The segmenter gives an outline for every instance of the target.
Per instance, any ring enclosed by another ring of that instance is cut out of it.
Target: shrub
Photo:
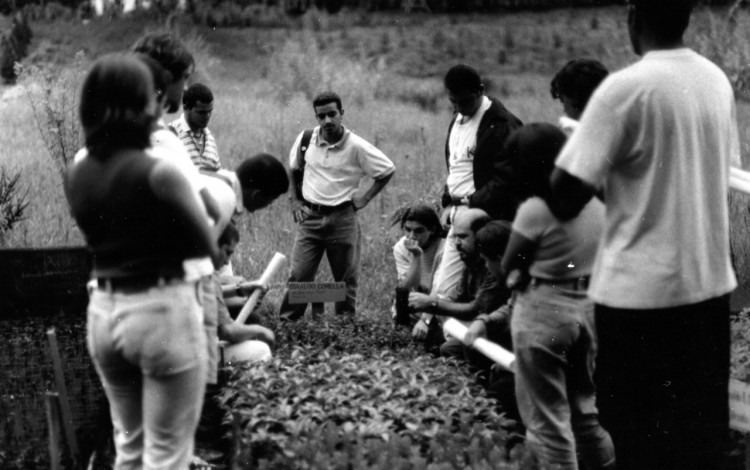
[[[277,53],[281,59],[270,63],[266,77],[276,90],[276,95],[281,102],[286,104],[293,98],[295,93],[301,93],[309,100],[325,89],[336,90],[346,105],[353,102],[360,106],[370,102],[381,78],[381,73],[375,69],[374,64],[363,57],[358,60],[353,60],[341,54],[323,53],[319,49],[312,32],[308,37],[303,40],[288,40]],[[349,44],[347,33],[342,29],[341,42]]]
[[[21,61],[27,54],[28,50],[33,34],[26,18],[26,15],[22,12],[18,12],[13,16],[11,33],[7,36],[1,36],[0,49],[0,74],[6,83],[15,83],[17,76],[16,63]]]
[[[15,45],[12,37],[8,38],[4,36],[0,36],[0,75],[5,83],[14,83],[17,77],[16,72],[15,65],[21,58]]]
[[[33,36],[33,33],[29,25],[26,16],[21,12],[19,12],[14,15],[12,22],[11,38],[15,39],[17,45],[19,49],[19,53],[21,57],[26,57],[30,43]]]
[[[739,9],[737,1],[727,16],[722,16],[710,10],[705,11],[705,15],[698,16],[689,30],[689,42],[699,52],[720,66],[730,79],[741,97],[746,96],[746,71],[750,63],[750,31],[745,26],[750,18],[750,12]]]
[[[85,55],[81,52],[76,55],[76,59],[73,65],[52,71],[36,66],[29,66],[22,69],[20,77],[30,103],[36,125],[55,166],[62,176],[78,149],[83,146],[83,138],[81,126],[78,117],[79,89],[87,68]]]
[[[22,192],[19,184],[21,173],[12,174],[6,171],[5,167],[0,167],[0,246],[4,246],[4,241],[6,234],[12,230],[20,222],[24,220],[24,213],[29,204],[28,197],[28,191]]]
[[[228,415],[225,422],[237,421],[245,464],[261,468],[426,468],[431,462],[456,463],[444,468],[459,468],[458,461],[487,465],[498,461],[507,436],[504,426],[510,423],[496,409],[496,405],[455,362],[419,354],[412,346],[408,329],[394,330],[389,322],[357,319],[352,321],[336,317],[328,323],[297,322],[278,329],[277,344],[284,349],[270,363],[243,365],[232,369],[230,380],[218,399]]]

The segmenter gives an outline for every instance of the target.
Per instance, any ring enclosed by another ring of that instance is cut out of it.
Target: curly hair
[[[183,43],[171,33],[149,33],[140,38],[132,47],[133,52],[146,54],[159,62],[159,64],[172,74],[173,81],[179,80],[195,66],[194,58]]]
[[[479,91],[482,87],[482,82],[479,73],[471,66],[464,64],[457,64],[449,69],[444,78],[444,85],[446,89],[453,93],[470,92],[474,92]]]
[[[415,203],[408,206],[401,215],[400,220],[400,227],[403,229],[406,222],[411,221],[416,222],[426,227],[432,234],[431,239],[445,236],[440,219],[436,211],[432,206],[422,203]]]
[[[604,79],[608,76],[609,72],[605,66],[597,60],[585,58],[582,58],[569,61],[554,77],[551,82],[550,93],[554,99],[560,99],[563,95],[571,100],[574,108],[582,111],[585,107],[594,91]]]
[[[184,106],[188,109],[193,108],[197,103],[199,101],[203,103],[211,103],[215,99],[209,87],[201,83],[194,83],[187,89],[183,95],[182,101]]]
[[[549,180],[554,167],[554,163],[566,140],[565,134],[557,127],[548,123],[529,123],[515,130],[508,138],[504,146],[504,153],[510,156],[511,163],[522,190],[527,197],[537,196],[547,200],[550,192]]]
[[[331,103],[336,103],[337,108],[340,112],[342,109],[342,101],[339,95],[334,92],[330,91],[326,91],[318,94],[313,100],[313,108]]]

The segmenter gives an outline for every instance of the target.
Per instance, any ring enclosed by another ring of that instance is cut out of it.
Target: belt
[[[458,197],[454,196],[450,196],[450,204],[456,206],[464,205],[468,206],[469,204],[469,200],[470,196]]]
[[[162,286],[181,278],[174,276],[170,277],[162,275],[150,274],[143,275],[108,278],[97,278],[97,284],[100,289],[108,290],[124,293],[131,293],[144,291],[153,287]]]
[[[353,205],[352,201],[347,201],[340,204],[334,206],[315,204],[307,201],[303,201],[303,204],[307,207],[316,212],[326,213],[330,213],[345,209]]]
[[[572,290],[587,290],[589,285],[590,276],[584,276],[574,279],[548,279],[533,277],[530,284],[532,286],[545,285]]]

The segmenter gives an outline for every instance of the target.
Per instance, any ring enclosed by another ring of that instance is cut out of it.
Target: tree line
[[[582,7],[603,6],[615,4],[626,4],[625,0],[425,0],[426,5],[434,12],[487,12],[507,10],[541,9],[563,7]],[[320,9],[324,9],[334,14],[345,7],[374,11],[403,10],[411,0],[210,0],[214,7],[224,3],[232,3],[243,7],[256,4],[281,7],[290,14],[299,14],[314,6]],[[46,0],[0,0],[0,14],[8,14],[29,5],[43,6]],[[90,0],[54,0],[54,2],[68,8],[79,9],[90,3]],[[701,5],[727,5],[743,2],[736,0],[700,0]],[[177,3],[172,0],[154,0],[150,3],[165,3],[173,6]],[[116,3],[122,3],[122,0],[112,0]],[[422,2],[416,1],[417,6]]]

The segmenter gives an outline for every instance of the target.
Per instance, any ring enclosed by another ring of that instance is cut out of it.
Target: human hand
[[[412,336],[415,340],[420,341],[424,340],[426,338],[428,331],[428,325],[424,321],[420,319],[415,325],[412,331]]]
[[[434,300],[428,295],[423,293],[415,292],[409,292],[409,306],[417,311],[425,311],[430,309],[434,304]]]
[[[416,240],[406,238],[404,241],[404,245],[407,250],[415,257],[420,257],[423,253],[423,251]]]
[[[260,325],[250,325],[247,327],[252,329],[256,340],[261,341],[269,345],[273,349],[275,345],[275,334],[268,328],[264,327]]]
[[[264,284],[257,278],[256,280],[248,281],[241,283],[237,285],[237,294],[241,296],[250,296],[254,291],[259,290],[261,296],[265,295],[268,290],[268,286]]]
[[[482,337],[486,337],[487,331],[486,325],[484,321],[480,320],[474,320],[470,325],[466,332],[464,339],[464,344],[468,345],[472,345],[477,338]]]
[[[301,223],[306,219],[309,214],[310,210],[307,206],[305,206],[303,202],[297,199],[294,199],[291,201],[292,205],[292,210],[293,218],[295,223]]]
[[[443,228],[446,232],[449,230],[451,223],[450,217],[452,206],[448,205],[450,206],[445,207],[442,212],[440,218],[440,222]]]
[[[514,290],[523,290],[530,281],[530,277],[527,272],[519,269],[513,269],[508,275],[506,279],[506,285],[509,289]]]
[[[369,202],[364,195],[354,195],[351,200],[355,211],[358,211],[364,208]]]

